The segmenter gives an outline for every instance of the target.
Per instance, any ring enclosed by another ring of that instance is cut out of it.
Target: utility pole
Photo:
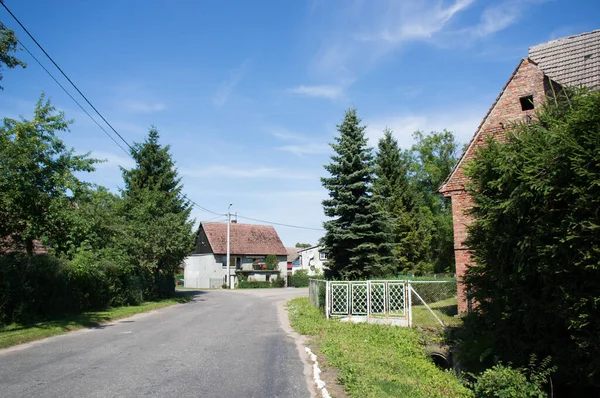
[[[226,260],[227,270],[227,283],[228,289],[232,289],[233,287],[231,283],[230,270],[230,232],[231,216],[230,209],[232,205],[232,203],[230,203],[228,208],[228,212],[227,214],[228,218],[227,229],[227,256]]]

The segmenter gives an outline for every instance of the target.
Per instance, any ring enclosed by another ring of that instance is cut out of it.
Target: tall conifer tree
[[[135,144],[132,154],[136,160],[136,166],[130,170],[122,170],[125,183],[123,193],[124,214],[128,222],[129,240],[126,245],[131,258],[135,260],[139,269],[153,273],[156,285],[169,280],[189,253],[193,243],[193,222],[189,220],[191,205],[182,193],[182,185],[167,145],[163,147],[158,143],[159,133],[155,128],[151,128],[147,139],[141,144]],[[170,289],[159,288],[153,294],[166,295],[172,288],[172,284]]]
[[[372,195],[372,185],[374,174],[373,156],[364,134],[365,126],[361,126],[355,109],[348,109],[342,124],[338,125],[339,135],[331,145],[335,152],[331,157],[331,163],[323,167],[332,175],[321,179],[323,185],[329,192],[329,199],[323,200],[324,214],[332,219],[323,223],[326,232],[321,242],[329,253],[328,276],[334,278],[344,278],[351,279],[385,275],[385,270],[382,266],[382,260],[389,257],[389,244],[384,217]]]

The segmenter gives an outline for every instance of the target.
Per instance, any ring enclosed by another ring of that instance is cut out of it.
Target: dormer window
[[[529,95],[519,98],[519,99],[522,110],[522,111],[533,110],[534,108],[533,95]]]

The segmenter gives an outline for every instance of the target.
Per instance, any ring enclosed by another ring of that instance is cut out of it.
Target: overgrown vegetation
[[[91,185],[78,178],[82,172],[93,172],[97,159],[90,158],[88,154],[76,155],[74,149],[68,149],[58,134],[68,132],[71,123],[62,112],[58,112],[43,94],[36,105],[32,120],[4,118],[0,131],[0,275],[0,325],[15,322],[24,323],[119,305],[135,305],[142,301],[168,297],[174,294],[174,276],[193,244],[192,223],[189,219],[191,207],[184,195],[168,146],[160,146],[158,130],[152,128],[145,142],[133,144],[130,154],[137,164],[130,170],[122,169],[125,186],[120,195],[112,194],[105,188]],[[25,66],[11,54],[17,50],[15,34],[0,25],[0,66]],[[42,247],[48,254],[39,256]]]
[[[345,323],[324,319],[323,315],[309,303],[307,298],[300,298],[289,301],[288,306],[291,323],[295,330],[302,334],[310,336],[312,342],[320,348],[319,355],[325,355],[329,364],[339,369],[339,377],[349,395],[357,397],[421,397],[425,398],[438,397],[472,397],[472,393],[452,373],[439,370],[428,357],[420,343],[420,335],[417,329],[361,323]]]
[[[308,276],[308,271],[302,269],[297,271],[293,274],[288,276],[288,287],[309,287],[309,279],[323,279],[323,274],[313,275]]]
[[[600,211],[600,92],[582,92],[550,102],[532,122],[516,124],[504,142],[489,141],[478,152],[468,171],[472,184],[469,189],[474,201],[472,212],[475,220],[470,229],[468,245],[473,251],[475,265],[469,268],[465,280],[477,305],[473,314],[467,319],[463,347],[463,358],[476,362],[482,357],[489,363],[494,357],[524,367],[532,353],[542,357],[550,355],[558,370],[554,378],[564,396],[597,396],[600,392],[600,340],[597,335],[600,328]]]

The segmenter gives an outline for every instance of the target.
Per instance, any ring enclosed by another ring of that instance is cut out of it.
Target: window
[[[525,96],[520,98],[519,100],[521,105],[522,111],[525,111],[534,109],[534,106],[533,95],[528,95],[530,96]]]
[[[328,256],[327,257],[327,253],[323,252],[319,252],[319,256],[320,260],[327,260]]]

